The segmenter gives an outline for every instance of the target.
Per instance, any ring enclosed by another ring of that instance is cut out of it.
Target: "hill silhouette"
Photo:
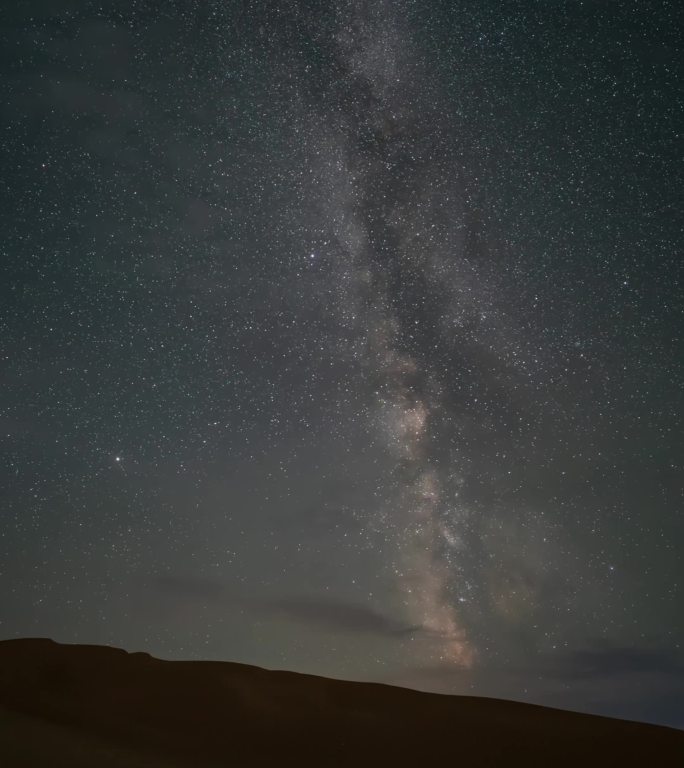
[[[0,641],[0,764],[6,768],[44,766],[71,768],[179,768],[221,766],[510,766],[591,766],[684,765],[684,731],[491,699],[430,694],[385,685],[349,682],[224,662],[162,661],[151,656],[103,646],[63,645],[44,638]]]

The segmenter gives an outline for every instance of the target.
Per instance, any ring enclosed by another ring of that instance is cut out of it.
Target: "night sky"
[[[12,3],[2,11],[0,422],[3,461],[0,530],[0,637],[49,636],[64,642],[106,643],[174,659],[218,659],[445,692],[509,698],[684,726],[684,476],[683,371],[681,13],[676,2],[396,0],[165,2],[49,0]]]

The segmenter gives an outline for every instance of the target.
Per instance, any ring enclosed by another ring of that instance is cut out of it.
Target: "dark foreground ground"
[[[381,685],[346,682],[227,663],[162,661],[143,654],[96,646],[62,645],[42,639],[0,641],[0,765],[6,768],[43,766],[71,768],[202,768],[206,766],[434,766],[684,766],[684,732],[654,726],[572,713],[499,700],[434,695]]]

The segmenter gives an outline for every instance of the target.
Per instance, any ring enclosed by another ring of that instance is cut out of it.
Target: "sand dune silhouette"
[[[213,766],[500,766],[589,766],[684,765],[684,731],[563,711],[500,700],[431,694],[377,684],[347,682],[232,663],[161,661],[148,655],[99,646],[63,645],[44,638],[0,641],[0,763],[6,768],[18,766],[179,768]]]

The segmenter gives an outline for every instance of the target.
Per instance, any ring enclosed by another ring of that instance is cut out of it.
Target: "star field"
[[[505,697],[684,726],[677,703],[684,693],[682,344],[680,39],[675,3],[395,2],[131,2],[25,2],[10,12],[2,33],[2,389],[0,419],[3,453],[0,634],[117,645],[170,658],[212,658],[457,693]]]

